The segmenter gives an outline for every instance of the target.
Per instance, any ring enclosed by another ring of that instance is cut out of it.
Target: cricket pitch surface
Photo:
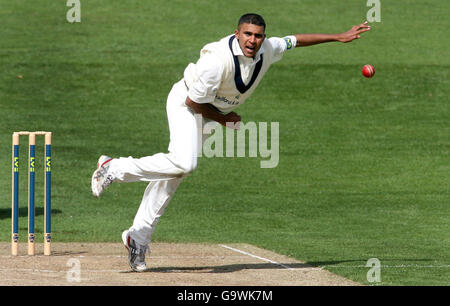
[[[247,244],[195,244],[151,243],[151,255],[146,258],[148,270],[141,273],[132,272],[127,261],[128,254],[123,245],[118,243],[52,243],[52,256],[43,256],[43,244],[36,244],[36,256],[28,256],[26,242],[19,245],[19,256],[10,256],[10,243],[0,243],[0,285],[38,286],[47,285],[71,286],[76,285],[92,286],[101,285],[127,286],[132,285],[155,286],[335,286],[353,286],[361,285],[317,267],[313,267],[291,258]]]

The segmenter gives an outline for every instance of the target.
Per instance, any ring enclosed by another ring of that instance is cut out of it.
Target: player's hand
[[[226,115],[225,116],[225,120],[223,125],[232,129],[234,129],[239,130],[240,128],[241,116],[234,112],[231,112]]]
[[[356,25],[352,27],[349,31],[342,33],[338,35],[338,41],[345,43],[351,42],[352,41],[361,37],[360,34],[364,32],[368,31],[372,28],[369,26],[367,21],[359,25]]]

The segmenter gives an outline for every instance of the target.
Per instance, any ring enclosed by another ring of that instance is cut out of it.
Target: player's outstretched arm
[[[370,30],[370,26],[366,20],[365,22],[359,25],[355,25],[348,31],[342,33],[336,34],[295,34],[297,41],[296,47],[302,47],[314,45],[322,43],[340,41],[338,42],[347,43],[360,38],[362,33]]]

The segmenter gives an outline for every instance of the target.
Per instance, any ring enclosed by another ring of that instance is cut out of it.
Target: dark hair
[[[266,25],[266,24],[264,20],[260,15],[253,13],[247,13],[240,17],[238,24],[238,28],[241,24],[245,23],[252,24],[259,26],[263,26],[263,27],[265,31]]]

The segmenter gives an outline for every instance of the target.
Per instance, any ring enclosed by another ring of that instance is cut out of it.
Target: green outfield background
[[[161,220],[154,236],[155,242],[248,243],[302,260],[364,284],[385,285],[450,285],[450,71],[449,0],[381,1],[381,22],[372,22],[372,31],[350,44],[329,44],[299,49],[286,53],[282,61],[272,66],[253,96],[237,111],[245,122],[279,122],[280,161],[277,168],[260,169],[261,158],[200,158],[198,169],[183,182]],[[197,60],[201,46],[234,32],[239,15],[249,12],[262,13],[267,23],[266,34],[270,37],[296,33],[341,32],[365,20],[369,8],[364,0],[246,1],[81,1],[81,23],[68,23],[66,0],[0,0],[0,172],[0,241],[9,241],[11,225],[11,135],[14,130],[48,130],[53,132],[53,241],[58,242],[120,242],[120,233],[131,225],[145,188],[145,183],[115,184],[99,199],[93,198],[90,191],[90,179],[99,155],[140,157],[167,150],[169,135],[164,102],[172,85],[181,78],[186,65]],[[21,157],[21,241],[26,241],[27,138],[22,138]],[[37,173],[37,242],[41,241],[43,218],[43,178]],[[381,261],[381,283],[368,283],[365,264],[370,257]],[[359,70],[367,63],[375,65],[376,76],[366,80]],[[43,167],[43,139],[38,139],[37,167]]]

